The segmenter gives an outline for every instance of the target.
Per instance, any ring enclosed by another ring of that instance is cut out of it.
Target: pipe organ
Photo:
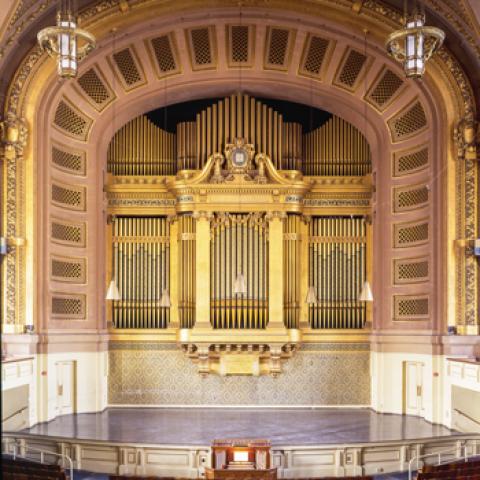
[[[211,282],[210,286],[211,296],[211,310],[210,317],[213,328],[245,329],[266,328],[268,321],[268,225],[263,215],[258,213],[248,214],[229,214],[222,213],[217,215],[211,223]],[[237,282],[241,275],[245,283],[246,291],[241,293],[235,292],[235,282]]]
[[[309,305],[309,324],[313,329],[326,328],[362,328],[366,320],[366,304],[357,300],[366,277],[366,228],[364,219],[360,217],[333,217],[312,217],[309,226],[309,284],[314,287],[318,301],[316,305]]]
[[[113,137],[108,151],[106,191],[109,215],[113,218],[108,264],[113,268],[111,277],[117,284],[122,299],[113,301],[110,323],[117,332],[154,329],[157,335],[173,335],[190,358],[197,363],[200,373],[245,374],[279,373],[283,362],[291,356],[306,333],[310,340],[326,329],[364,329],[371,312],[358,298],[363,282],[370,277],[371,226],[365,219],[369,215],[372,192],[370,150],[367,142],[357,129],[342,119],[332,116],[321,126],[304,134],[301,125],[249,95],[235,94],[218,101],[176,125],[176,133],[165,132],[143,116],[126,123]],[[316,302],[305,303],[310,287],[316,292]],[[171,301],[162,302],[165,291]]]
[[[194,121],[178,122],[175,135],[155,126],[145,115],[135,118],[122,127],[115,135],[109,147],[107,164],[108,172],[117,175],[173,175],[182,170],[202,170],[211,154],[224,151],[226,143],[231,143],[236,138],[243,138],[253,145],[256,152],[266,153],[277,170],[297,170],[312,176],[362,176],[371,172],[370,148],[364,137],[353,125],[334,115],[327,122],[311,132],[303,134],[301,124],[284,120],[283,115],[256,99],[245,94],[233,94],[197,113]]]
[[[118,328],[167,328],[169,321],[170,312],[168,307],[164,307],[160,304],[162,293],[169,290],[170,276],[169,225],[166,217],[116,217],[113,221],[113,268],[119,291],[121,296],[121,300],[113,302],[113,324]]]
[[[195,321],[195,240],[196,236],[195,227],[195,219],[189,214],[179,216],[178,223],[179,264],[178,272],[179,294],[180,292],[178,307],[180,328],[193,328]]]

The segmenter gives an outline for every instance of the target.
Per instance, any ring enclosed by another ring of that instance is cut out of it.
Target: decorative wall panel
[[[133,46],[131,46],[115,52],[112,56],[113,61],[112,65],[116,73],[122,84],[123,88],[127,91],[135,88],[141,86],[146,83],[141,66]]]
[[[368,344],[328,344],[306,345],[284,365],[282,374],[275,378],[268,376],[255,377],[243,376],[226,377],[210,375],[203,378],[198,374],[197,367],[173,345],[136,343],[128,345],[113,342],[109,355],[109,403],[115,405],[121,404],[152,405],[370,405],[370,356]]]
[[[213,26],[199,27],[186,30],[187,43],[189,47],[190,57],[193,70],[197,70],[212,69],[216,68],[217,59],[215,31],[215,27]]]
[[[393,142],[396,142],[405,140],[424,131],[427,127],[427,121],[424,109],[419,100],[414,100],[412,104],[411,104],[402,111],[390,119],[388,123],[390,129]]]
[[[424,220],[420,222],[412,222],[397,224],[394,225],[394,247],[399,248],[421,245],[427,242],[429,238],[429,225],[428,221]]]
[[[251,25],[227,25],[227,56],[229,67],[247,66],[249,67],[253,66],[255,47],[255,26]]]
[[[154,60],[155,69],[159,78],[169,75],[180,73],[180,63],[174,34],[171,31],[171,33],[150,39],[151,40],[145,42]]]
[[[345,53],[334,80],[334,84],[350,91],[355,91],[365,73],[367,65],[367,56],[356,50],[349,48]]]
[[[428,295],[394,295],[394,321],[426,320],[428,320],[429,314],[429,299]]]
[[[60,183],[60,182],[53,180],[51,186],[51,199],[53,204],[61,207],[73,210],[85,211],[86,203],[86,187]]]
[[[83,284],[86,282],[86,258],[70,257],[63,257],[55,255],[51,255],[50,264],[50,278],[54,281]]]
[[[410,258],[394,259],[394,284],[408,284],[428,281],[429,277],[429,264],[428,257],[418,257],[414,258]]]
[[[108,85],[97,65],[89,69],[78,78],[77,83],[80,88],[79,89],[87,98],[96,110],[101,111],[115,98],[115,96]]]
[[[67,293],[52,293],[50,305],[51,307],[51,319],[69,319],[78,320],[85,319],[86,315],[86,296]]]
[[[420,146],[413,149],[406,151],[395,152],[393,156],[393,175],[394,177],[412,174],[425,169],[428,165],[429,158],[427,146]]]
[[[91,119],[75,108],[71,102],[64,97],[59,103],[55,112],[53,124],[65,134],[74,138],[85,141],[87,139],[88,133],[92,123]]]
[[[403,187],[398,187],[393,189],[393,197],[394,211],[397,212],[407,211],[417,209],[425,206],[428,204],[429,196],[429,190],[428,186],[423,184],[424,185],[419,185]]]
[[[384,66],[379,76],[370,89],[366,96],[367,101],[381,111],[385,110],[399,94],[401,92],[401,88],[404,84],[402,78],[389,69]]]
[[[54,167],[65,172],[76,175],[85,176],[86,172],[86,155],[84,151],[75,150],[63,145],[55,144],[52,147],[52,163]]]
[[[50,233],[52,242],[67,245],[78,247],[85,247],[86,243],[86,226],[85,222],[72,222],[56,218],[51,218],[50,223]]]
[[[301,63],[300,62],[299,74],[316,78],[320,78],[322,74],[322,67],[325,67],[328,62],[328,57],[334,47],[334,43],[327,39],[314,35],[310,34],[306,37]]]
[[[295,31],[286,28],[268,27],[267,30],[265,44],[264,69],[271,69],[280,70],[284,71],[287,70],[290,62],[292,50],[295,38]]]

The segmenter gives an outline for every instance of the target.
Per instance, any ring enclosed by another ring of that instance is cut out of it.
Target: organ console
[[[237,479],[248,480],[258,479],[259,480],[273,480],[277,478],[277,468],[271,468],[270,450],[271,446],[269,440],[237,439],[231,439],[227,440],[215,440],[211,446],[212,456],[211,460],[212,468],[206,468],[205,472],[207,480],[233,480]]]

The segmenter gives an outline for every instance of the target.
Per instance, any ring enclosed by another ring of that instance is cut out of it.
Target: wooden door
[[[422,415],[423,407],[423,372],[424,364],[421,362],[404,361],[404,368],[403,391],[403,413],[413,415]]]
[[[75,413],[75,392],[76,388],[75,361],[62,361],[56,363],[57,383],[57,409],[58,415],[69,414]]]

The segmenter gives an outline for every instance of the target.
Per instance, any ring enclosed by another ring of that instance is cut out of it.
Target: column
[[[169,328],[177,329],[179,326],[179,312],[178,308],[179,298],[179,278],[178,274],[180,266],[179,263],[178,238],[178,222],[176,217],[173,216],[168,218],[170,224],[170,228],[169,232],[170,236],[170,263],[169,261],[170,269],[169,275],[170,277],[170,301],[171,305],[170,310],[170,319]]]
[[[8,246],[6,255],[1,257],[1,279],[4,286],[1,303],[2,333],[23,333],[25,324],[25,289],[26,285],[25,270],[25,217],[24,213],[25,201],[22,193],[24,184],[23,150],[26,144],[27,136],[27,130],[24,120],[9,112],[5,121],[0,122],[0,152],[1,190],[2,220],[0,235],[5,238]]]
[[[196,244],[195,248],[196,256],[195,276],[196,284],[196,311],[195,328],[211,328],[210,319],[210,221],[212,217],[212,213],[208,212],[194,212],[194,217],[196,221]]]
[[[305,329],[309,328],[308,312],[309,308],[305,301],[306,300],[309,284],[309,227],[310,217],[303,217],[300,226],[300,294],[300,310],[299,329]]]
[[[283,315],[284,274],[283,269],[283,221],[285,214],[281,212],[268,213],[266,217],[269,223],[269,308],[269,319],[268,328],[284,328]]]

